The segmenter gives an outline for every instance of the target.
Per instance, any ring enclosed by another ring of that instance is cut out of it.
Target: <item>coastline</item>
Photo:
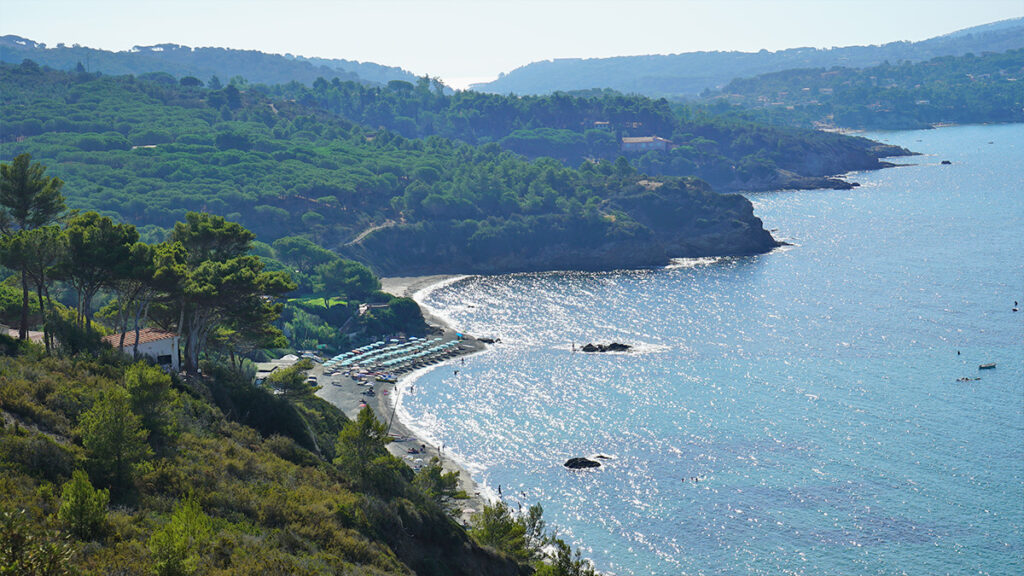
[[[389,424],[389,434],[396,440],[388,444],[388,450],[412,468],[429,463],[434,456],[439,459],[445,472],[457,472],[459,476],[458,488],[468,495],[467,499],[453,500],[453,504],[458,512],[457,517],[464,526],[468,525],[470,518],[494,499],[481,492],[481,488],[473,479],[467,465],[458,456],[442,450],[437,441],[408,421],[408,414],[401,409],[401,393],[409,389],[423,375],[436,369],[442,369],[456,358],[484,351],[485,345],[471,336],[466,336],[461,341],[458,352],[453,356],[436,364],[419,368],[401,375],[395,382],[375,382],[376,395],[370,397],[363,394],[365,388],[344,374],[325,375],[321,364],[309,372],[317,377],[322,388],[316,394],[343,411],[352,420],[358,415],[360,401],[364,401],[374,412],[378,419]],[[413,298],[419,293],[466,277],[458,275],[433,275],[389,278],[381,278],[382,290],[395,296]],[[446,341],[459,340],[455,330],[442,319],[421,305],[425,320],[432,331]],[[409,450],[418,450],[415,454]]]

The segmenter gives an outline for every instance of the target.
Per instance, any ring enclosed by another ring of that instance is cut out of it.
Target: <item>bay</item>
[[[750,195],[757,213],[789,246],[757,257],[684,260],[662,269],[600,273],[567,272],[464,278],[419,295],[421,301],[456,327],[478,336],[501,338],[488,352],[421,374],[398,408],[404,418],[468,464],[477,480],[513,506],[542,503],[549,523],[608,574],[1020,574],[1024,567],[1024,313],[1011,310],[1024,297],[1024,125],[958,127],[868,135],[924,154],[896,160],[910,165],[850,176],[863,185],[849,191],[791,191]],[[612,456],[599,471],[573,472],[561,466],[568,457],[595,454]],[[594,355],[572,351],[587,341],[634,344],[630,353]],[[994,371],[977,367],[995,361]]]

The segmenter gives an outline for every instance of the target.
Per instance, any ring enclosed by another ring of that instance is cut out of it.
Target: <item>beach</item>
[[[408,391],[420,374],[433,370],[451,370],[456,358],[482,351],[486,346],[471,335],[465,335],[460,339],[455,329],[423,307],[424,317],[429,327],[427,335],[440,336],[446,342],[460,340],[460,345],[451,359],[405,373],[398,377],[396,382],[373,381],[374,395],[367,395],[368,386],[342,373],[325,374],[323,366],[318,364],[308,373],[317,377],[320,388],[317,395],[343,411],[351,420],[357,418],[361,401],[371,408],[379,420],[389,423],[389,433],[395,440],[388,445],[389,451],[415,469],[438,457],[445,472],[459,472],[459,489],[464,491],[470,498],[455,501],[460,522],[467,526],[472,515],[481,510],[488,501],[480,492],[467,469],[458,461],[457,456],[446,452],[439,446],[416,432],[410,424],[401,420],[396,405],[402,393]],[[419,277],[381,278],[382,290],[396,296],[413,298],[416,293],[444,282],[455,280],[458,276],[436,275]]]

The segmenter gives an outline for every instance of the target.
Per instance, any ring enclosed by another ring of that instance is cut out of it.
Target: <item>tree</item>
[[[107,505],[109,501],[109,491],[105,489],[98,490],[93,487],[84,471],[76,470],[69,481],[64,484],[62,488],[60,507],[58,511],[58,517],[71,531],[77,537],[84,540],[94,539],[102,534],[106,521]]]
[[[7,237],[18,231],[26,231],[41,227],[56,221],[65,210],[64,199],[60,191],[64,182],[58,178],[45,176],[45,167],[38,163],[32,164],[30,154],[21,154],[15,158],[11,164],[0,164],[0,235]],[[21,323],[19,329],[19,338],[23,340],[28,339],[29,283],[23,268],[18,268],[22,273],[22,289],[23,293]]]
[[[151,304],[155,302],[167,304],[178,300],[183,290],[183,284],[187,274],[186,260],[187,254],[181,243],[168,241],[153,246],[152,254],[153,258],[153,277],[142,282],[143,288],[137,296],[134,321],[135,338],[132,357],[138,358],[139,333],[142,319],[148,315]]]
[[[304,359],[290,367],[274,371],[266,380],[266,384],[286,396],[295,397],[300,397],[307,396],[315,392],[318,388],[309,384],[305,373],[314,366],[309,359]]]
[[[283,305],[268,299],[287,293],[296,287],[284,272],[271,273],[262,271],[264,263],[256,256],[242,256],[223,262],[208,260],[189,272],[185,281],[183,295],[185,355],[187,371],[194,372],[198,367],[199,354],[205,349],[208,336],[218,326],[245,325],[250,330],[268,327],[280,314]]]
[[[395,493],[398,489],[399,479],[403,473],[411,473],[410,469],[387,452],[386,445],[393,440],[387,434],[387,426],[376,419],[372,409],[366,407],[360,411],[355,421],[348,421],[339,433],[335,448],[336,457],[334,463],[347,476],[364,489],[374,489],[382,493]],[[392,466],[396,461],[400,469]]]
[[[274,297],[282,295],[294,289],[295,285],[285,272],[263,272],[264,264],[258,257],[248,255],[254,235],[240,225],[226,221],[223,217],[197,213],[187,213],[186,222],[176,224],[170,238],[171,242],[180,242],[186,253],[185,274],[179,294],[179,331],[185,343],[185,370],[197,372],[200,353],[205,349],[208,338],[217,327],[242,328],[248,333],[264,335],[273,321],[279,316],[282,305],[273,301]]]
[[[116,281],[128,277],[132,263],[132,248],[140,236],[133,225],[116,223],[110,218],[94,212],[87,212],[70,219],[66,232],[68,248],[58,267],[60,274],[75,288],[78,295],[77,310],[77,319],[80,325],[87,329],[91,327],[92,315],[92,301],[99,289],[112,287]]]
[[[583,558],[579,550],[574,551],[563,540],[555,538],[551,543],[553,549],[548,555],[547,561],[540,564],[534,576],[593,576],[597,574],[589,561]]]
[[[526,527],[524,522],[515,516],[510,508],[502,500],[492,505],[485,505],[482,511],[473,515],[470,534],[480,545],[488,546],[506,554],[521,562],[525,562],[533,558],[533,552],[526,548]]]
[[[522,519],[525,528],[524,537],[524,545],[527,550],[532,551],[535,559],[539,559],[543,554],[543,549],[552,539],[548,534],[546,528],[546,523],[543,517],[543,507],[538,503],[529,507],[526,514]]]
[[[145,362],[138,362],[127,369],[124,374],[124,385],[129,397],[132,411],[139,417],[141,425],[148,431],[150,442],[155,445],[172,434],[172,422],[170,412],[170,405],[173,399],[170,376],[162,370]]]
[[[303,272],[309,274],[317,267],[324,264],[339,260],[336,255],[305,238],[299,237],[285,237],[272,242],[275,252],[280,260],[297,268]]]
[[[128,393],[123,388],[114,388],[103,394],[90,410],[83,414],[79,426],[79,430],[93,477],[112,489],[116,495],[123,495],[128,489],[138,467],[152,454],[146,442],[148,435],[139,418],[132,412]]]
[[[332,294],[340,294],[352,299],[363,300],[373,292],[379,290],[381,285],[379,281],[369,268],[355,261],[336,258],[315,267],[316,276],[314,287],[316,291]]]
[[[134,312],[136,335],[136,352],[137,346],[139,323],[147,300],[144,296],[148,291],[155,274],[155,266],[153,250],[153,246],[137,241],[130,249],[128,261],[123,264],[123,274],[114,280],[110,285],[115,294],[118,313],[118,324],[117,328],[120,333],[118,350],[123,351],[125,338],[128,327],[128,319]]]
[[[64,199],[60,191],[64,182],[58,178],[44,176],[46,169],[40,163],[31,164],[31,154],[21,154],[14,159],[11,164],[0,164],[0,230],[7,234],[15,230],[27,230],[41,227],[56,221],[65,209]]]
[[[46,305],[49,301],[48,277],[66,250],[67,245],[65,236],[57,226],[47,226],[28,230],[20,230],[0,243],[0,261],[9,267],[22,270],[22,277],[35,286],[40,315],[43,322],[44,340],[47,350],[51,348],[50,327],[48,323]]]
[[[457,491],[459,473],[456,471],[445,473],[438,458],[434,457],[427,466],[423,467],[416,475],[413,481],[413,485],[420,489],[428,498],[439,504],[443,503],[445,499],[453,497]]]
[[[222,217],[206,213],[190,212],[186,214],[186,220],[175,224],[169,239],[172,242],[180,242],[187,255],[187,263],[191,269],[206,260],[223,261],[248,254],[256,235],[236,223],[227,221]]]
[[[154,533],[149,540],[149,547],[156,560],[154,567],[157,576],[187,576],[197,572],[204,550],[208,545],[213,532],[212,521],[194,497],[190,497],[175,507],[169,520],[162,528]]]

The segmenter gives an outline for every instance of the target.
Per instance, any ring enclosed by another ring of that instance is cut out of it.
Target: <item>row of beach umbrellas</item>
[[[443,339],[439,337],[424,339],[411,338],[405,344],[387,346],[387,342],[381,341],[370,344],[336,356],[324,363],[324,367],[329,370],[335,370],[352,366],[370,364],[379,364],[389,367],[448,351],[457,346],[458,342],[454,341],[439,344]]]

